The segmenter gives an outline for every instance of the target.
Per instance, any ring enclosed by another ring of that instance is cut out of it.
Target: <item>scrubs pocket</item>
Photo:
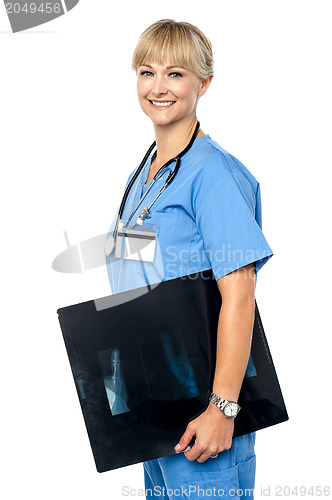
[[[238,496],[239,484],[239,465],[236,465],[227,469],[222,469],[218,471],[208,472],[202,472],[196,471],[191,473],[191,492],[194,494],[189,498],[192,500],[200,499],[204,497],[220,498],[227,499],[240,500],[241,496]]]
[[[175,278],[195,272],[195,269],[191,269],[192,265],[192,239],[196,228],[192,225],[183,225],[183,221],[179,221],[179,217],[175,212],[170,214],[162,213],[158,214],[158,218],[156,217],[154,223],[152,220],[145,223],[145,227],[153,223],[159,227],[157,239],[157,244],[155,256],[155,261],[152,266],[144,262],[144,269],[137,271],[151,284],[161,281]],[[190,221],[190,217],[186,218]]]
[[[246,496],[243,498],[247,499],[250,498],[254,498],[254,492],[253,492],[255,484],[256,462],[256,454],[253,457],[246,461],[238,463],[239,477],[239,481],[240,489],[244,491],[247,490]],[[249,490],[253,490],[249,493]]]

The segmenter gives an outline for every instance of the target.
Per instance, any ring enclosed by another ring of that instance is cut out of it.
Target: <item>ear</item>
[[[206,79],[201,81],[201,86],[199,91],[198,96],[200,96],[204,95],[211,83],[213,78],[213,76],[211,76]]]

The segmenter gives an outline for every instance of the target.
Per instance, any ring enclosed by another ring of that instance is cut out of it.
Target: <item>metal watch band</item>
[[[237,415],[241,408],[236,402],[223,399],[215,394],[212,391],[209,397],[209,400],[217,406],[224,414],[226,418],[233,418]],[[228,405],[232,406],[233,408],[233,414],[231,409],[230,413],[227,409]],[[235,414],[234,411],[234,407],[235,409]]]
[[[209,395],[209,400],[213,402],[215,405],[219,407],[219,409],[223,410],[226,405],[229,401],[225,399],[223,399],[215,394],[216,393],[211,392],[210,397]]]

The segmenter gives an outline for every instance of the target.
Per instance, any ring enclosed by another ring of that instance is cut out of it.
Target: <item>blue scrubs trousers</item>
[[[143,462],[144,471],[145,493],[146,498],[157,498],[165,500],[173,500],[181,498],[192,500],[199,500],[206,497],[239,500],[254,499],[254,491],[256,464],[255,446],[256,432],[233,438],[231,448],[220,453],[217,458],[210,458],[201,463],[196,460],[190,461],[184,456],[184,452]]]

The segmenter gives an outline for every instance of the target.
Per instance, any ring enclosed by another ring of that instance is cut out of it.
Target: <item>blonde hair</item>
[[[132,67],[136,72],[138,67],[146,63],[153,62],[163,65],[167,60],[170,64],[193,71],[202,81],[214,75],[213,68],[213,57],[211,41],[195,26],[186,22],[177,22],[171,19],[163,19],[154,23],[145,30],[140,37],[134,52],[132,62]]]

